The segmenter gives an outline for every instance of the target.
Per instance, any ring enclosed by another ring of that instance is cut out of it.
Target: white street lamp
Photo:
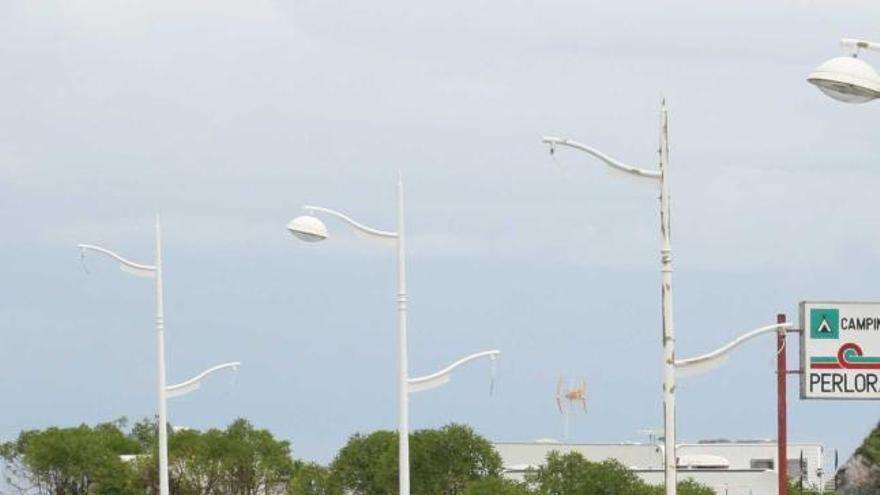
[[[852,51],[852,56],[834,58],[824,63],[808,76],[807,81],[818,87],[823,93],[836,100],[848,103],[864,103],[880,97],[880,76],[872,66],[857,57],[861,49],[868,50],[880,51],[880,43],[854,39],[841,39],[841,46]]]
[[[295,236],[300,239],[307,242],[318,242],[327,239],[329,236],[326,226],[317,218],[310,216],[300,216],[290,222],[287,227],[290,232]]]
[[[241,362],[231,362],[214,366],[208,369],[188,380],[177,384],[166,386],[166,398],[172,398],[186,395],[200,388],[203,380],[210,374],[226,369],[230,369],[236,372],[241,365]]]
[[[493,367],[493,376],[494,374],[494,362],[501,353],[498,349],[476,353],[462,358],[443,369],[432,374],[408,379],[408,393],[414,393],[424,391],[439,387],[449,382],[451,378],[452,371],[461,366],[467,363],[483,357],[487,357],[492,361]]]
[[[580,150],[598,159],[614,169],[636,176],[656,180],[659,186],[660,202],[661,258],[662,290],[662,333],[664,378],[663,383],[664,425],[664,474],[666,495],[676,495],[677,487],[675,440],[675,399],[674,334],[672,312],[672,263],[668,158],[668,113],[664,99],[661,106],[660,126],[659,171],[634,167],[614,159],[592,147],[571,140],[555,137],[544,137],[543,142],[549,145],[552,154],[557,146],[565,146]]]
[[[167,398],[185,395],[199,388],[203,379],[213,372],[228,368],[236,369],[242,364],[238,362],[227,363],[210,368],[193,378],[182,383],[166,387],[165,347],[164,342],[164,300],[162,270],[162,248],[160,223],[157,215],[155,230],[156,239],[155,248],[155,265],[149,265],[132,262],[112,251],[99,246],[87,244],[77,245],[84,257],[87,251],[96,252],[111,257],[120,263],[120,269],[128,274],[156,279],[156,318],[157,340],[157,372],[159,461],[160,495],[169,495],[168,460],[167,427]]]
[[[437,387],[448,382],[452,371],[463,364],[482,357],[488,357],[494,360],[500,352],[493,350],[470,355],[431,375],[410,379],[408,377],[407,344],[407,303],[404,224],[404,194],[402,178],[398,177],[397,191],[398,197],[397,231],[393,232],[374,229],[358,222],[343,213],[331,209],[308,205],[303,207],[309,214],[295,218],[288,223],[287,228],[292,235],[307,242],[321,241],[329,237],[327,229],[321,220],[310,215],[321,213],[339,219],[348,224],[358,233],[372,239],[391,243],[396,246],[398,258],[398,286],[397,303],[399,319],[399,374],[398,378],[399,394],[399,495],[410,495],[408,395],[412,393]]]
[[[764,334],[771,333],[776,333],[784,335],[785,331],[793,327],[793,323],[778,323],[758,328],[743,334],[727,344],[709,353],[694,357],[675,361],[675,367],[679,377],[693,376],[707,372],[724,364],[728,359],[732,351],[744,343]]]

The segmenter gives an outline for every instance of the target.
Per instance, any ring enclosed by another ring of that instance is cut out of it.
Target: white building
[[[777,447],[774,441],[707,441],[694,444],[679,444],[677,448],[680,481],[689,478],[712,487],[721,495],[777,495]],[[631,470],[648,483],[663,484],[663,446],[659,444],[641,443],[611,444],[564,444],[552,441],[532,442],[496,442],[494,446],[502,458],[506,476],[515,479],[522,480],[527,470],[543,464],[548,454],[553,451],[563,453],[578,452],[588,460],[596,462],[611,459],[616,460]],[[819,444],[789,443],[787,450],[787,461],[789,477],[798,481],[803,473],[804,487],[820,489],[826,481],[823,447]]]

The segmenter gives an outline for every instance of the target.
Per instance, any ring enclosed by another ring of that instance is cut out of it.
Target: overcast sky
[[[662,426],[658,212],[655,190],[608,174],[588,157],[561,150],[554,162],[539,141],[544,133],[578,138],[630,163],[655,168],[661,95],[670,108],[675,310],[679,358],[714,349],[742,332],[773,322],[778,311],[795,320],[800,300],[880,300],[879,105],[842,105],[822,95],[804,79],[817,64],[843,53],[837,42],[843,36],[880,39],[880,5],[875,1],[484,1],[60,0],[0,0],[0,220],[6,233],[0,247],[0,358],[2,362],[0,436],[7,441],[24,429],[150,416],[156,411],[154,302],[151,282],[122,275],[110,261],[93,256],[81,264],[76,243],[98,243],[144,263],[152,262],[154,216],[161,213],[165,245],[168,382],[181,381],[218,362],[242,360],[237,378],[217,377],[195,394],[170,402],[170,422],[196,428],[222,427],[240,415],[292,442],[295,457],[327,463],[350,434],[397,426],[397,343],[394,252],[353,235],[343,225],[327,220],[332,240],[314,246],[295,241],[283,228],[308,203],[339,209],[376,228],[394,229],[396,173],[401,170],[406,184],[410,288],[410,362],[413,375],[431,372],[467,353],[498,347],[503,351],[492,398],[487,362],[461,370],[447,387],[411,398],[413,429],[465,422],[492,440],[529,440],[563,435],[554,397],[558,376],[587,379],[590,412],[572,419],[573,442],[642,441],[638,430]],[[679,383],[679,440],[775,438],[774,343],[767,337],[742,348],[723,369]],[[880,417],[876,402],[800,401],[793,376],[789,378],[790,440],[819,442],[845,459]],[[880,55],[864,55],[880,68]]]

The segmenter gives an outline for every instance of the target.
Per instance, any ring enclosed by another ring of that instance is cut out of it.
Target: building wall
[[[755,459],[773,459],[773,471],[778,470],[777,455],[777,446],[775,442],[755,442],[745,443],[732,442],[724,443],[682,444],[678,446],[678,456],[702,454],[717,455],[730,460],[730,469],[747,469],[752,468],[751,461]],[[798,479],[800,473],[797,467],[800,461],[800,455],[802,451],[806,467],[804,481],[806,485],[818,487],[825,478],[824,473],[824,450],[821,445],[815,444],[796,443],[788,445],[787,454],[790,478]]]
[[[679,481],[690,479],[713,488],[717,495],[778,495],[776,471],[746,470],[678,470]],[[644,481],[652,485],[662,485],[664,481],[664,472],[660,468],[650,470],[633,470],[635,474]],[[524,481],[526,471],[514,470],[505,473],[505,477],[518,481]]]
[[[716,470],[679,470],[679,480],[691,479],[714,489],[717,495],[778,495],[778,490],[776,472],[772,471],[760,471],[750,470],[746,471]],[[659,485],[664,483],[664,473],[660,470],[654,470],[649,472],[636,472],[643,480],[651,484]]]

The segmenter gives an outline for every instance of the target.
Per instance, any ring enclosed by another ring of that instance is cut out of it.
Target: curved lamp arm
[[[552,137],[544,136],[541,141],[550,146],[551,154],[555,151],[555,146],[567,146],[584,152],[600,160],[609,166],[620,171],[641,177],[660,179],[661,175],[659,171],[643,169],[629,165],[614,159],[598,150],[589,146],[564,138]]]
[[[241,366],[241,362],[232,362],[222,364],[209,368],[198,375],[184,382],[178,384],[166,386],[166,397],[171,398],[186,395],[200,388],[202,380],[214,372],[229,368],[236,370]]]
[[[108,256],[116,260],[120,263],[120,269],[125,272],[134,275],[149,278],[155,278],[156,267],[152,265],[147,265],[133,262],[119,255],[114,252],[99,246],[87,244],[78,244],[78,248],[80,249],[83,257],[87,251],[94,251]]]
[[[309,212],[320,212],[337,218],[347,223],[360,233],[365,234],[370,237],[375,237],[381,239],[397,239],[399,235],[395,232],[383,231],[369,227],[354,220],[348,216],[340,212],[326,208],[308,205],[306,205],[302,208]]]
[[[774,332],[783,332],[787,329],[792,328],[793,324],[789,323],[779,323],[758,328],[744,334],[727,344],[716,350],[706,354],[688,359],[676,360],[674,364],[677,372],[685,372],[689,375],[700,374],[724,363],[734,349],[744,343],[762,334]]]
[[[433,374],[408,379],[408,392],[413,393],[432,389],[443,385],[449,382],[453,370],[467,363],[482,357],[487,357],[494,361],[501,352],[498,350],[491,350],[473,354],[463,358],[453,363],[447,367]]]
[[[880,52],[880,43],[863,40],[849,38],[845,38],[840,41],[842,47],[852,50],[854,56],[857,55],[859,50],[862,49],[871,50]]]

